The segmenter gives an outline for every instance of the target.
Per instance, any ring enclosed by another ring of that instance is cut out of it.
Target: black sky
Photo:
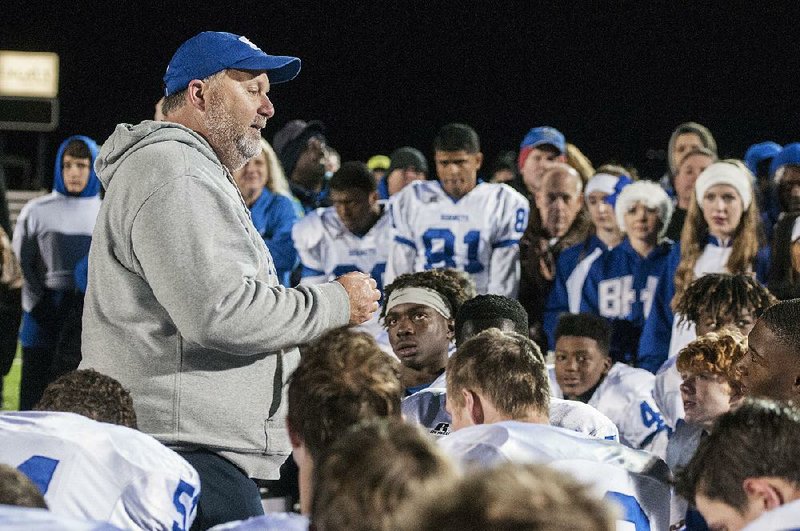
[[[469,123],[479,131],[487,158],[504,149],[515,149],[529,127],[546,124],[558,127],[597,164],[611,160],[637,165],[646,176],[663,172],[663,161],[652,159],[654,152],[665,148],[671,130],[681,121],[696,120],[712,129],[723,156],[740,156],[750,143],[769,139],[784,143],[798,139],[798,80],[800,76],[800,49],[797,28],[800,5],[796,2],[764,3],[624,2],[581,4],[570,2],[401,2],[360,1],[172,2],[3,2],[0,18],[0,49],[58,52],[61,62],[61,122],[56,132],[46,135],[50,154],[65,135],[82,132],[103,142],[117,122],[137,122],[152,116],[153,103],[160,97],[161,75],[172,54],[182,41],[202,30],[223,30],[245,35],[269,53],[296,55],[303,60],[302,72],[295,82],[274,87],[272,97],[278,111],[264,134],[268,139],[290,118],[321,119],[328,125],[330,142],[346,159],[362,158],[406,144],[415,145],[429,155],[432,138],[439,126],[454,120]],[[35,134],[2,132],[6,153],[30,153]]]

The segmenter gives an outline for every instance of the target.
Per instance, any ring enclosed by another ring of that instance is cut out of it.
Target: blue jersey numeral
[[[649,520],[637,500],[632,496],[612,491],[608,491],[605,496],[605,500],[610,500],[617,503],[624,510],[623,520],[634,524],[636,531],[649,531],[650,527]]]
[[[48,488],[60,460],[54,459],[39,455],[34,455],[19,465],[17,469],[28,477],[37,487],[44,496],[47,492]]]
[[[524,232],[527,226],[527,213],[525,209],[519,208],[521,209],[517,209],[515,216],[515,221],[514,230],[517,232]]]
[[[451,230],[439,228],[430,228],[422,236],[426,257],[425,270],[440,267],[455,268],[456,264],[454,259],[455,251],[455,236]],[[467,262],[464,267],[465,272],[473,274],[482,272],[484,268],[479,259],[480,232],[476,229],[465,233],[463,241],[467,248]],[[434,252],[434,244],[439,248]]]
[[[664,421],[660,413],[655,412],[647,402],[641,402],[640,409],[641,417],[645,427],[650,427],[656,424],[656,432],[664,429],[665,425]]]
[[[386,267],[386,262],[379,262],[374,265],[370,273],[369,273],[372,278],[376,280],[377,288],[383,295],[384,276]],[[338,277],[350,272],[359,271],[357,272],[362,272],[359,268],[352,264],[342,264],[335,267],[332,272],[333,278]]]
[[[173,504],[181,518],[181,522],[173,521],[172,531],[186,531],[188,528],[188,519],[194,510],[196,506],[198,499],[195,493],[195,488],[191,485],[181,479],[173,495]],[[188,504],[184,502],[181,498],[184,494],[188,496]]]

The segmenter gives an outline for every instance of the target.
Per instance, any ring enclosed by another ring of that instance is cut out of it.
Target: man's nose
[[[268,96],[264,95],[262,102],[262,104],[259,108],[258,112],[262,115],[269,119],[273,117],[275,113],[274,106]]]

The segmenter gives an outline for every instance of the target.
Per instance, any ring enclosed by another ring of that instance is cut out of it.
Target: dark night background
[[[269,1],[261,2],[24,2],[0,1],[0,49],[57,52],[60,57],[60,127],[45,135],[47,159],[45,183],[49,184],[53,154],[61,138],[79,132],[103,142],[117,123],[151,119],[166,64],[182,41],[202,30],[221,30],[245,35],[269,53],[300,56],[303,70],[295,82],[274,87],[271,96],[278,112],[264,134],[269,139],[288,119],[321,119],[329,126],[329,143],[341,152],[343,160],[362,159],[406,144],[417,146],[430,156],[431,140],[439,126],[454,120],[471,124],[479,132],[488,164],[499,150],[516,148],[529,127],[547,124],[557,127],[597,165],[612,160],[635,165],[644,176],[656,177],[664,171],[663,151],[673,128],[682,121],[695,120],[711,128],[723,156],[741,156],[750,143],[771,139],[783,144],[799,139],[796,83],[800,75],[797,22],[800,11],[798,2],[767,3],[625,2],[581,4],[570,2],[352,2]],[[37,133],[1,132],[5,153],[36,157]]]

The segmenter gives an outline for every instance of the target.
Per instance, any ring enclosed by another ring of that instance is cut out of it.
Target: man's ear
[[[207,102],[208,90],[209,85],[201,80],[196,79],[191,81],[187,87],[187,100],[189,104],[201,111],[205,111]]]
[[[465,401],[465,408],[470,417],[472,424],[479,425],[484,423],[484,412],[480,397],[475,392],[466,389],[462,389],[462,395]]]
[[[483,153],[481,152],[479,152],[475,154],[476,160],[476,162],[478,169],[482,166],[483,158]]]
[[[292,428],[287,418],[286,421],[286,427],[289,437],[291,445],[293,449],[297,449],[303,445],[303,441],[299,436]]]
[[[453,341],[455,333],[455,324],[453,319],[448,319],[447,324],[447,336],[450,341]]]
[[[756,508],[760,509],[764,511],[769,511],[783,505],[786,501],[780,489],[769,478],[757,477],[755,478],[747,478],[742,482],[743,489],[748,499],[748,504],[755,504]]]

